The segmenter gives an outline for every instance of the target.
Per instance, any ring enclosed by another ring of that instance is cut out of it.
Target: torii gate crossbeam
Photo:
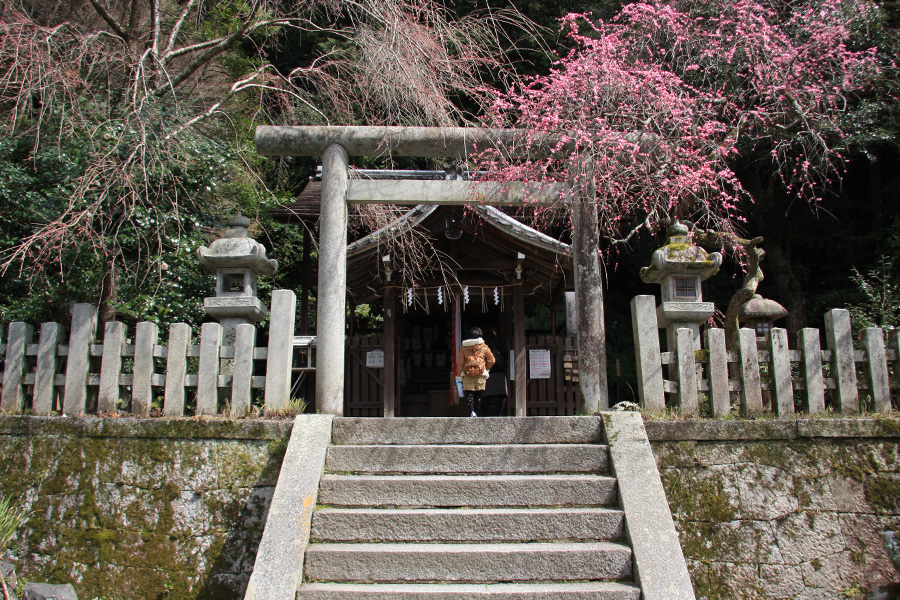
[[[344,335],[346,307],[347,202],[417,204],[421,203],[514,205],[521,204],[525,189],[521,182],[406,182],[349,180],[349,156],[378,156],[382,155],[463,158],[490,147],[506,153],[527,145],[530,158],[546,157],[557,150],[555,138],[512,129],[401,127],[259,126],[256,132],[256,144],[259,154],[288,156],[319,155],[322,162],[322,188],[320,222],[317,311],[317,358],[316,399],[320,412],[342,416],[344,401]],[[608,407],[603,339],[603,308],[596,287],[600,282],[596,240],[574,240],[576,272],[576,308],[579,324],[579,371],[585,412],[591,413]],[[537,204],[560,203],[563,190],[561,184],[536,185],[528,189],[528,195]],[[525,374],[525,356],[516,356],[516,374]],[[574,203],[573,222],[583,221],[580,203]],[[525,416],[525,402],[517,402],[516,416]],[[587,238],[584,227],[576,227],[573,237]],[[592,208],[596,223],[596,207]]]

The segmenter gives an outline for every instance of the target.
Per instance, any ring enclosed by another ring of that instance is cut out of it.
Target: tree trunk
[[[762,243],[762,237],[755,239],[744,245],[748,258],[748,266],[742,285],[731,298],[726,311],[725,320],[726,344],[729,349],[737,349],[740,344],[739,332],[740,328],[739,316],[742,305],[751,299],[756,292],[759,284],[764,278],[763,273],[758,264],[765,255],[765,251],[758,247],[758,243]]]
[[[791,258],[791,242],[789,237],[780,235],[770,239],[767,243],[767,269],[775,294],[788,311],[787,326],[789,332],[792,336],[808,325],[808,318],[805,293],[799,278],[794,270]]]
[[[787,328],[791,336],[806,326],[808,322],[804,289],[799,278],[794,269],[791,254],[791,234],[779,232],[776,228],[769,227],[767,215],[771,213],[764,208],[776,205],[776,195],[778,191],[778,179],[773,173],[766,177],[756,170],[740,172],[741,182],[758,204],[757,209],[749,212],[748,217],[753,230],[766,235],[767,274],[774,293],[770,294],[781,302],[789,312],[787,319]],[[780,219],[786,218],[786,214],[781,214]]]
[[[115,320],[116,314],[116,305],[118,300],[119,280],[119,275],[118,258],[121,253],[117,250],[113,250],[106,260],[106,267],[100,291],[100,298],[98,314],[98,319],[100,324],[104,324]]]
[[[726,346],[730,349],[736,349],[739,344],[739,333],[740,327],[739,316],[742,305],[752,298],[764,276],[759,264],[766,254],[759,245],[764,241],[764,237],[757,237],[749,240],[721,233],[697,230],[697,244],[707,249],[721,249],[733,254],[737,254],[737,247],[742,248],[747,255],[747,270],[742,285],[732,296],[726,311],[725,318]]]
[[[583,402],[583,412],[590,414],[609,407],[606,365],[605,330],[602,279],[600,267],[598,209],[593,177],[593,165],[589,158],[583,158],[581,171],[573,182],[572,227],[573,242],[572,249],[575,267],[576,310],[579,366],[579,381]]]

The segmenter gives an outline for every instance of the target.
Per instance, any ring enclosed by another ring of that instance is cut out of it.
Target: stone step
[[[566,506],[572,507],[613,506],[618,501],[616,480],[610,477],[591,475],[530,475],[441,476],[437,475],[409,476],[362,476],[326,474],[321,477],[317,503],[327,506],[370,507],[532,507]]]
[[[318,583],[301,586],[297,594],[297,600],[475,600],[479,599],[494,600],[640,600],[640,590],[633,585],[613,582],[581,582],[575,583],[517,584],[348,584]]]
[[[604,439],[602,420],[598,417],[495,417],[471,419],[453,417],[439,418],[403,418],[383,419],[338,417],[333,420],[332,439],[333,444],[374,445],[378,444],[405,445],[436,444],[526,444],[543,443],[555,444],[576,443],[598,443]]]
[[[311,540],[318,542],[349,542],[366,541],[393,542],[515,542],[552,541],[608,541],[622,539],[624,516],[621,511],[601,508],[523,508],[514,509],[321,509],[316,511],[312,519]]]
[[[407,445],[403,446],[361,445],[332,446],[328,448],[325,470],[332,473],[466,473],[470,474],[487,473],[607,473],[608,446],[592,444],[553,444],[531,445],[507,444],[503,445]]]
[[[630,579],[632,572],[631,550],[627,546],[608,542],[591,543],[445,544],[311,544],[306,550],[304,576],[308,581],[344,583],[453,582],[477,583],[506,582],[561,582]]]

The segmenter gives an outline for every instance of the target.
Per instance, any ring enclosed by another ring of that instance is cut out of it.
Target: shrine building
[[[351,316],[358,305],[382,306],[382,331],[359,332],[352,317],[346,325],[344,416],[463,416],[469,414],[455,387],[456,352],[471,327],[480,327],[498,358],[487,392],[502,389],[485,404],[485,416],[514,415],[522,402],[527,415],[573,415],[580,405],[576,342],[573,323],[556,323],[557,306],[564,304],[571,313],[573,283],[571,246],[531,228],[491,205],[457,206],[424,204],[412,207],[388,225],[346,245],[347,302]],[[313,178],[295,202],[272,213],[281,221],[303,223],[314,229],[322,185]],[[359,171],[358,176],[398,179],[443,179],[463,176],[437,171]],[[540,305],[547,306],[551,321],[549,335],[526,337],[525,315]],[[305,332],[309,287],[305,280],[300,300],[301,331]],[[525,373],[516,373],[514,356],[525,351]],[[421,246],[420,254],[409,251],[403,242],[413,236]],[[310,398],[315,383],[303,381]]]

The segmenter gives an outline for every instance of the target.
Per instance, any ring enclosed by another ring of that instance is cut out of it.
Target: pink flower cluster
[[[740,218],[739,207],[750,199],[736,174],[738,164],[764,159],[794,194],[811,199],[840,166],[842,142],[841,117],[853,92],[865,88],[878,76],[877,49],[854,53],[846,47],[854,20],[865,19],[877,9],[866,0],[854,3],[851,11],[843,0],[813,0],[799,7],[776,0],[654,0],[626,5],[613,22],[600,23],[585,15],[569,14],[562,23],[575,47],[546,74],[497,96],[485,125],[522,129],[521,147],[480,152],[478,162],[495,180],[556,181],[572,182],[571,200],[598,202],[601,233],[613,238],[636,223],[659,223],[670,217],[692,220],[703,227],[732,232]],[[529,158],[530,150],[544,145],[548,135],[557,142],[549,158]],[[593,177],[584,178],[585,161],[591,160]]]

